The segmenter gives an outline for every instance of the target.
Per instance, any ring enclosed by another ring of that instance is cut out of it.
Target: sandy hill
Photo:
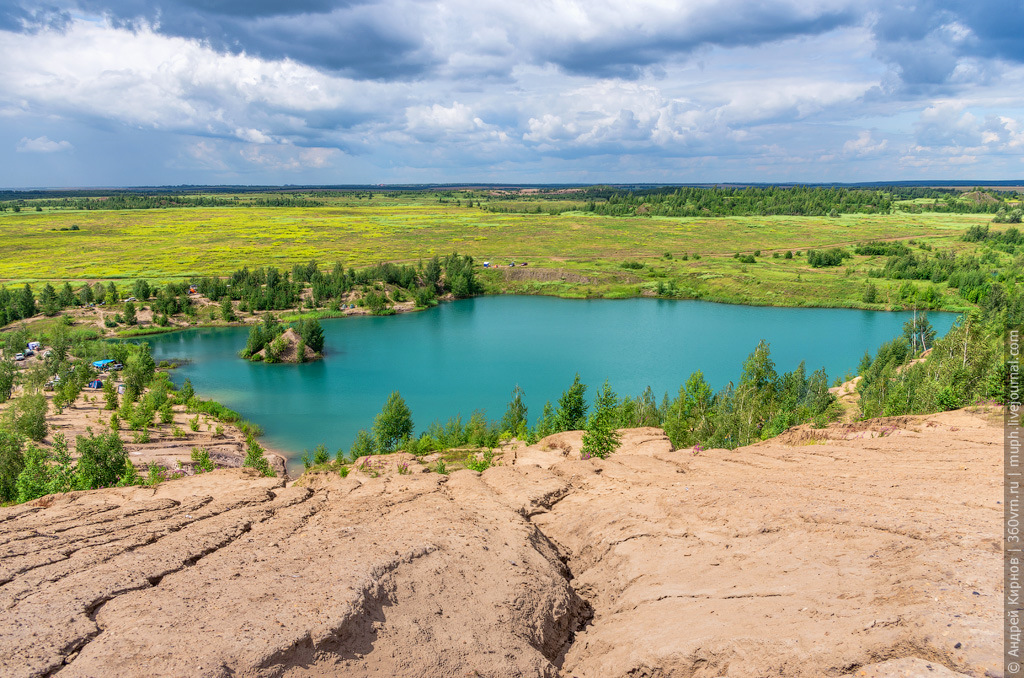
[[[278,339],[283,339],[284,343],[284,347],[278,357],[278,362],[285,363],[299,363],[298,348],[301,338],[294,329],[289,327],[281,335]],[[302,362],[309,362],[323,358],[307,346],[304,346],[303,358]],[[266,347],[255,354],[259,360],[263,360],[266,354]]]
[[[573,676],[580,678],[618,676],[1001,676],[1001,420],[997,413],[960,411],[927,417],[881,420],[818,430],[799,428],[769,442],[733,451],[673,451],[660,429],[627,430],[622,449],[607,461],[579,459],[580,433],[561,434],[505,455],[505,464],[483,472],[317,476],[301,487],[231,469],[163,484],[155,489],[112,489],[47,498],[0,512],[0,676]]]

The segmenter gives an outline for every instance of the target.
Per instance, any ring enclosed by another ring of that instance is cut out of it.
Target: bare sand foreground
[[[146,488],[111,489],[45,499],[0,511],[0,676],[563,676],[590,677],[915,676],[1001,676],[1001,416],[992,410],[835,426],[823,431],[799,428],[775,440],[734,451],[674,451],[659,429],[627,430],[622,449],[608,460],[579,460],[580,433],[562,434],[505,454],[504,464],[483,472],[314,476],[301,486],[231,468]]]

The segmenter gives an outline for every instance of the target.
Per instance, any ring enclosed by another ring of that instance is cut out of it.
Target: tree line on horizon
[[[520,198],[480,204],[482,208],[494,212],[528,213],[543,212],[554,214],[569,211],[579,211],[618,217],[641,216],[703,217],[746,216],[800,216],[837,217],[843,214],[888,214],[894,210],[994,214],[1006,209],[1006,200],[1019,197],[1015,191],[1002,192],[978,189],[970,194],[984,199],[965,199],[959,191],[918,187],[846,188],[848,187],[796,186],[701,187],[656,187],[640,189],[623,189],[607,186],[592,187],[560,194],[540,193],[525,199]],[[922,206],[899,202],[931,197],[932,203]]]

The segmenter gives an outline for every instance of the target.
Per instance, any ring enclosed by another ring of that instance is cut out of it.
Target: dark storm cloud
[[[1024,42],[1021,38],[1021,31],[1024,27],[1024,3],[1019,0],[993,0],[975,3],[944,0],[927,1],[910,4],[899,3],[882,5],[873,29],[878,43],[878,56],[896,67],[904,83],[910,86],[940,84],[947,81],[964,58],[995,59],[1019,63],[1024,62]]]
[[[60,0],[63,10],[41,8],[25,0],[0,0],[0,29],[19,31],[57,25],[68,20],[68,9],[104,16],[116,26],[137,26],[143,21],[162,34],[203,40],[219,51],[250,54],[269,59],[285,58],[360,79],[411,79],[435,73],[455,51],[484,57],[488,45],[465,42],[475,29],[490,26],[503,30],[516,53],[506,61],[479,63],[491,76],[509,72],[516,63],[553,64],[576,76],[633,78],[657,72],[663,63],[706,47],[752,47],[803,36],[818,36],[843,27],[869,25],[877,41],[877,57],[891,65],[907,87],[939,85],[949,80],[965,58],[1024,62],[1024,3],[1019,0],[990,0],[978,3],[944,0],[807,3],[790,0],[724,0],[696,9],[684,2],[670,12],[644,5],[584,3],[562,14],[556,5],[537,6],[535,12],[514,12],[495,0],[435,4],[389,0],[111,0]],[[532,15],[549,17],[549,24],[533,24]],[[572,22],[582,15],[584,29]]]
[[[663,62],[671,55],[688,54],[702,47],[714,46],[729,47],[761,45],[803,35],[818,35],[859,21],[859,17],[849,9],[826,11],[808,16],[797,16],[789,2],[769,2],[755,5],[737,0],[729,0],[698,16],[687,16],[675,25],[664,25],[654,34],[632,31],[610,31],[599,40],[572,42],[556,46],[546,59],[572,73],[602,77],[638,77],[645,68]]]
[[[234,31],[219,43],[224,48],[240,47],[244,51],[268,58],[286,57],[305,64],[337,72],[342,75],[359,79],[406,79],[423,73],[435,65],[434,59],[423,51],[416,37],[395,28],[382,25],[373,16],[345,13],[322,16],[311,22],[307,17],[294,17],[236,24]]]
[[[136,28],[145,23],[161,34],[203,40],[219,52],[246,53],[268,59],[288,58],[315,67],[330,70],[349,77],[364,79],[403,79],[421,74],[433,65],[433,59],[421,52],[422,36],[402,28],[403,18],[361,3],[342,0],[299,0],[287,3],[271,0],[215,0],[211,2],[200,0],[80,0],[67,7],[107,18],[115,27]],[[41,24],[40,12],[31,12],[15,1],[0,6],[0,30],[24,30]]]

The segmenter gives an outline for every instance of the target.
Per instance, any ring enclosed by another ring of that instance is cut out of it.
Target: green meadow
[[[184,280],[206,275],[225,275],[241,267],[275,266],[285,270],[315,258],[321,265],[364,266],[382,261],[413,262],[456,251],[497,266],[481,275],[489,292],[619,297],[653,294],[666,287],[672,296],[755,304],[871,307],[896,307],[896,281],[874,280],[880,294],[872,306],[861,301],[869,270],[883,266],[885,257],[855,257],[837,268],[815,269],[805,263],[806,250],[850,246],[866,241],[894,239],[961,251],[974,247],[958,239],[968,227],[989,222],[989,215],[930,214],[846,215],[837,218],[783,216],[706,218],[610,217],[578,212],[555,214],[493,213],[421,193],[329,200],[320,207],[202,207],[137,210],[25,210],[0,214],[0,279],[7,283],[148,279],[154,281]],[[942,289],[944,308],[964,306],[952,292]],[[742,263],[733,255],[759,252],[755,263]],[[529,264],[508,269],[509,261]],[[797,255],[790,259],[782,258],[787,250]],[[644,265],[625,269],[624,262]]]

